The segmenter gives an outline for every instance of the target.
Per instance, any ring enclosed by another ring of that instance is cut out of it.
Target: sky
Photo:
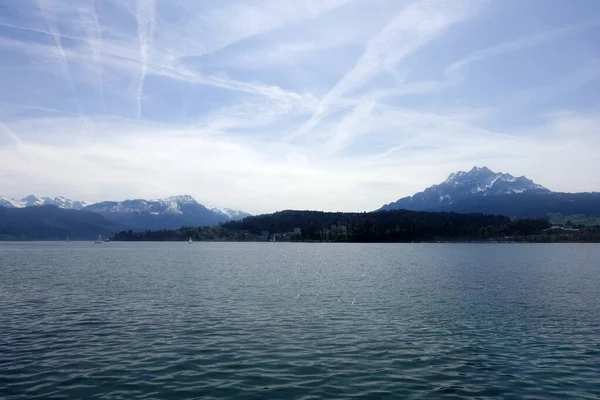
[[[452,172],[480,166],[529,178],[555,191],[600,191],[600,1],[596,0],[170,0],[3,0],[0,4],[0,196],[19,198],[31,193],[91,201],[155,198],[188,193],[201,203],[260,213],[286,209],[369,211],[442,181]]]

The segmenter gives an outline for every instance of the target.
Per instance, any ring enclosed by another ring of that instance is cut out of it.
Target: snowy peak
[[[495,172],[486,167],[475,167],[468,171],[460,171],[450,174],[446,180],[440,184],[434,185],[410,197],[404,198],[384,206],[382,209],[394,209],[403,208],[417,210],[427,210],[454,203],[461,200],[474,197],[485,196],[508,195],[528,192],[533,193],[551,193],[548,189],[523,176],[515,177],[507,173]]]
[[[15,208],[21,208],[25,206],[22,202],[12,199],[0,196],[0,207]]]
[[[190,195],[177,195],[159,199],[151,200],[150,201],[158,202],[181,205],[182,204],[197,204],[197,201]]]
[[[211,207],[207,207],[199,203],[190,195],[178,195],[168,197],[150,200],[138,199],[119,201],[107,201],[96,203],[86,207],[87,211],[97,212],[106,216],[111,214],[132,215],[175,216],[198,215],[212,215],[216,221],[221,222],[240,219],[250,215],[242,211],[227,208]]]
[[[195,200],[191,195],[185,194],[149,200],[143,199],[135,199],[120,201],[104,201],[96,203],[91,203],[83,201],[74,201],[61,196],[55,197],[42,197],[31,194],[19,200],[0,196],[0,207],[13,208],[20,208],[45,205],[55,205],[60,208],[90,211],[107,216],[150,216],[155,217],[162,216],[182,219],[191,224],[201,224],[205,223],[211,225],[216,223],[242,219],[251,215],[243,211],[217,207],[206,207]],[[190,218],[190,216],[198,218]]]
[[[33,206],[42,205],[44,204],[44,200],[32,194],[27,196],[20,200],[24,203],[26,207]],[[49,198],[45,198],[43,199],[47,199]]]
[[[212,226],[232,220],[235,216],[234,212],[228,213],[217,211],[210,209],[199,203],[191,195],[180,195],[150,200],[138,199],[119,201],[106,201],[93,204],[85,208],[86,211],[98,213],[111,220],[117,221],[123,226],[131,227],[133,229],[173,229],[188,226],[192,227],[201,226]]]
[[[439,193],[440,196],[445,198],[444,202],[451,203],[454,197],[455,200],[474,195],[484,195],[482,196],[520,193],[530,191],[543,192],[541,191],[549,192],[549,190],[542,186],[537,184],[523,176],[519,177],[515,177],[509,174],[500,172],[496,173],[485,167],[479,167],[475,166],[469,172],[461,171],[451,174],[442,184],[434,185],[421,193],[434,192]]]
[[[20,200],[0,197],[0,207],[13,208],[20,208],[45,205],[54,205],[60,208],[80,210],[99,214],[110,220],[117,222],[122,226],[132,229],[173,229],[185,226],[213,226],[230,221],[242,219],[250,215],[243,211],[226,208],[212,207],[208,208],[198,202],[190,195],[179,195],[150,200],[142,199],[135,199],[120,201],[104,201],[92,204],[87,202],[70,200],[64,197],[41,197],[31,194]]]
[[[46,205],[55,205],[60,208],[80,210],[91,203],[83,201],[74,201],[61,196],[52,198],[50,197],[41,197],[31,194],[19,200],[11,199],[4,197],[0,197],[0,207],[17,208]]]
[[[224,216],[233,221],[236,220],[240,220],[250,216],[252,215],[248,213],[240,210],[236,210],[228,208],[221,208],[213,206],[208,206],[207,208],[216,213]]]
[[[94,212],[105,213],[126,213],[141,214],[146,213],[156,215],[181,215],[191,208],[198,208],[206,211],[206,208],[200,204],[190,195],[181,195],[151,200],[138,199],[119,201],[105,201],[93,204],[87,207],[86,210]]]

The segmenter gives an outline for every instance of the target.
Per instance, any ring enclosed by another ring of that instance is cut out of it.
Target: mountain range
[[[0,197],[0,239],[61,239],[66,235],[74,239],[81,238],[92,239],[98,235],[111,235],[121,230],[130,230],[134,231],[176,229],[183,227],[213,226],[243,219],[251,215],[242,211],[215,207],[207,207],[197,202],[192,196],[182,195],[153,200],[138,199],[119,201],[104,201],[92,204],[81,201],[75,201],[62,197],[39,197],[31,195],[18,200]],[[385,205],[377,211],[401,210],[435,212],[476,213],[521,218],[535,217],[549,219],[554,222],[564,223],[569,220],[584,224],[598,224],[600,220],[600,193],[567,193],[555,192],[523,176],[516,177],[507,173],[495,172],[486,167],[474,167],[470,170],[452,173],[444,182],[429,187],[423,191]]]
[[[115,222],[122,227],[135,230],[152,229],[171,229],[183,226],[210,226],[246,217],[251,215],[243,211],[214,207],[209,208],[199,203],[191,195],[183,195],[151,200],[139,199],[119,201],[104,201],[96,203],[91,203],[83,201],[75,201],[62,197],[39,197],[32,194],[22,199],[18,200],[0,197],[0,207],[9,208],[26,208],[36,206],[54,205],[61,209],[84,211],[101,215],[110,221]]]
[[[390,210],[403,209],[417,211],[448,211],[464,213],[474,213],[497,214],[512,217],[535,217],[552,218],[557,215],[583,215],[593,217],[600,215],[600,193],[568,193],[554,192],[542,186],[523,176],[515,177],[507,173],[495,172],[486,167],[474,167],[469,171],[460,171],[452,174],[443,182],[429,187],[423,191],[385,205],[379,210]]]
[[[52,198],[50,197],[40,197],[33,195],[29,195],[19,200],[11,199],[0,196],[0,207],[15,208],[20,208],[44,205],[54,205],[60,208],[67,209],[72,209],[79,210],[91,204],[91,203],[84,201],[74,201],[61,196]]]
[[[182,195],[153,200],[145,200],[141,199],[120,201],[121,202],[107,201],[97,203],[87,206],[82,210],[96,213],[130,228],[134,230],[147,229],[171,229],[183,226],[212,226],[250,215],[242,211],[226,209],[221,209],[214,207],[210,209],[199,203],[190,195]]]

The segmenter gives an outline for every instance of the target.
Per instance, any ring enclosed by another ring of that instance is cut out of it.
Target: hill
[[[14,208],[0,207],[0,240],[64,240],[67,236],[72,240],[93,240],[99,235],[107,237],[122,229],[122,226],[97,214],[71,209],[63,209],[53,205],[45,205],[20,208]]]
[[[290,210],[275,213],[249,217],[239,221],[232,221],[215,228],[184,228],[176,230],[152,231],[137,233],[130,231],[124,231],[115,236],[115,240],[187,240],[189,236],[196,240],[265,240],[274,238],[278,240],[331,241],[369,242],[397,242],[455,240],[474,240],[513,235],[529,235],[549,227],[548,221],[541,219],[530,219],[514,221],[507,217],[481,214],[462,214],[438,212],[418,212],[402,210],[373,212],[369,213],[337,213],[313,211],[296,211]]]

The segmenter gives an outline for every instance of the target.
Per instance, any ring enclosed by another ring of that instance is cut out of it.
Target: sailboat
[[[188,244],[192,244],[193,242],[191,236],[188,241]]]
[[[67,236],[65,241],[68,243],[69,241],[69,237]]]
[[[94,243],[96,244],[100,244],[102,243],[102,239],[100,234]]]

